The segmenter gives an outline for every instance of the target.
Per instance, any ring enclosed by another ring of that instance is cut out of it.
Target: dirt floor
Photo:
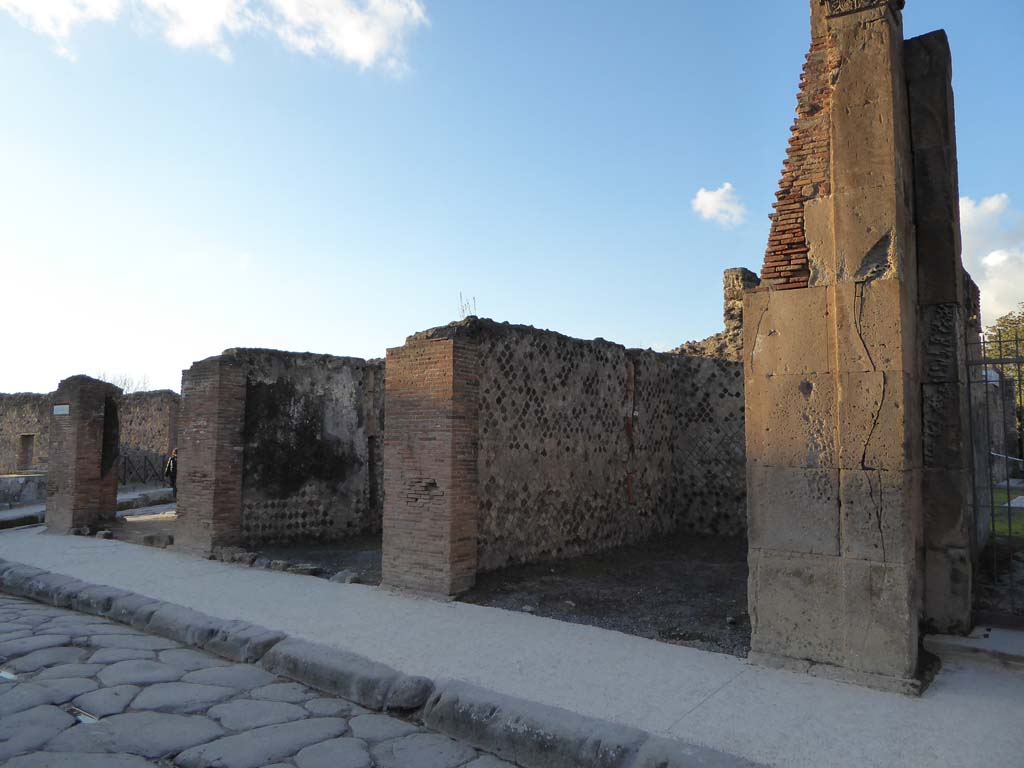
[[[526,612],[555,619],[605,628],[661,641],[746,657],[750,642],[750,625],[747,613],[747,545],[745,540],[675,535],[652,542],[620,548],[605,553],[557,563],[518,566],[478,576],[476,588],[460,598],[465,602]]]
[[[745,539],[730,539],[682,534],[572,560],[512,567],[478,576],[475,588],[458,599],[465,602],[523,612],[554,619],[604,628],[670,643],[741,656],[748,654],[751,629],[747,612],[747,545]],[[378,534],[329,543],[303,543],[286,546],[254,548],[252,552],[262,560],[294,566],[314,566],[324,578],[343,570],[353,571],[360,583],[374,585],[381,583],[381,539]],[[121,519],[111,527],[115,538],[141,544],[164,546],[163,535],[173,535],[175,516],[155,507],[154,513]]]

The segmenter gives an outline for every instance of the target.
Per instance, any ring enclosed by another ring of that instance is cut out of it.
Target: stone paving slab
[[[0,631],[29,617],[40,619],[39,626],[76,626],[75,636],[52,635],[65,644],[38,649],[35,644],[8,644],[0,667],[12,677],[0,684],[0,765],[28,768],[136,768],[175,765],[185,768],[261,768],[278,762],[280,768],[378,768],[393,765],[454,766],[452,755],[460,757],[459,765],[482,756],[478,749],[437,734],[414,750],[414,762],[393,759],[392,753],[404,756],[411,748],[400,744],[388,752],[388,742],[426,733],[420,728],[389,716],[371,715],[353,702],[326,697],[302,684],[277,677],[256,666],[231,663],[190,647],[146,652],[151,658],[121,658],[117,649],[101,647],[113,634],[111,621],[0,595]],[[369,743],[351,736],[350,718],[361,722],[356,728],[371,733],[387,755],[376,762],[371,756]],[[81,664],[80,658],[100,659]]]

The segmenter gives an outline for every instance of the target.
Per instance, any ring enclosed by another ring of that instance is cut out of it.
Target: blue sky
[[[475,297],[480,315],[659,350],[716,332],[721,326],[721,271],[733,265],[759,269],[809,32],[805,0],[645,0],[636,4],[595,0],[303,0],[0,0],[0,279],[6,331],[0,391],[50,390],[67,374],[109,372],[147,379],[150,386],[178,388],[181,368],[230,346],[260,346],[366,357],[381,356],[411,333],[458,318],[459,293]],[[987,320],[1024,299],[1023,60],[1024,4],[1014,0],[909,0],[905,16],[907,36],[945,27],[954,49],[966,261],[985,289]],[[701,188],[704,213],[693,210]]]

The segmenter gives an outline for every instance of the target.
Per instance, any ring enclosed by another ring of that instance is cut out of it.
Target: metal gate
[[[1024,626],[1024,467],[1021,422],[1024,411],[1024,395],[1021,385],[1024,380],[1024,335],[997,332],[968,343],[968,381],[971,472],[972,539],[975,570],[975,617],[978,622]]]
[[[157,457],[134,451],[128,450],[122,447],[118,464],[120,485],[146,485],[159,484],[164,481],[164,461]]]

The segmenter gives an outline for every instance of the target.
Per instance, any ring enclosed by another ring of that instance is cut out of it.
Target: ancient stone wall
[[[22,471],[46,471],[49,449],[50,408],[55,394],[20,393],[11,395],[0,394],[0,475]],[[162,463],[176,444],[178,412],[181,397],[169,390],[122,394],[120,404],[122,452],[137,461],[146,456],[156,465],[162,467]],[[22,460],[30,455],[31,459],[27,464]]]
[[[52,394],[18,393],[14,394],[0,394],[0,475],[29,471],[46,471],[49,449],[49,435]]]
[[[159,390],[125,394],[122,398],[120,406],[122,452],[130,452],[137,457],[146,457],[161,467],[177,444],[178,420],[180,405],[180,395],[170,390]]]
[[[241,349],[225,352],[239,361],[246,375],[242,493],[242,535],[250,543],[319,539],[332,540],[361,533],[379,532],[381,523],[379,497],[380,466],[370,442],[376,442],[383,419],[383,365],[378,361],[266,350]]]
[[[184,373],[179,453],[179,540],[185,547],[208,552],[213,547],[286,543],[301,540],[336,540],[349,535],[380,531],[383,470],[380,459],[380,436],[383,425],[383,366],[380,361],[255,349],[234,349],[195,364]]]
[[[743,297],[745,292],[758,287],[761,281],[756,274],[745,268],[726,269],[723,275],[723,289],[724,305],[723,314],[724,330],[704,340],[688,342],[669,352],[682,355],[718,358],[740,363],[742,358]]]
[[[744,493],[742,487],[742,379],[738,366],[727,362],[635,351],[604,341],[585,341],[531,328],[480,322],[479,335],[480,373],[480,475],[479,569],[485,571],[515,563],[571,557],[641,540],[681,528],[701,533],[738,534],[745,529]]]
[[[385,518],[385,565],[387,570],[389,544],[411,551],[418,549],[388,529],[392,520],[410,527],[418,520],[417,537],[440,535],[423,517],[423,509],[446,504],[446,483],[436,473],[450,479],[451,446],[433,434],[435,421],[450,409],[445,397],[452,397],[450,349],[462,350],[475,361],[477,382],[457,391],[476,402],[475,446],[471,440],[466,449],[476,451],[474,503],[476,570],[485,571],[513,564],[571,557],[641,540],[678,529],[735,536],[745,530],[742,373],[739,365],[730,361],[632,350],[602,340],[584,341],[548,331],[472,318],[410,337],[404,348],[389,351],[387,491]],[[446,509],[432,514],[447,522],[450,512]]]

